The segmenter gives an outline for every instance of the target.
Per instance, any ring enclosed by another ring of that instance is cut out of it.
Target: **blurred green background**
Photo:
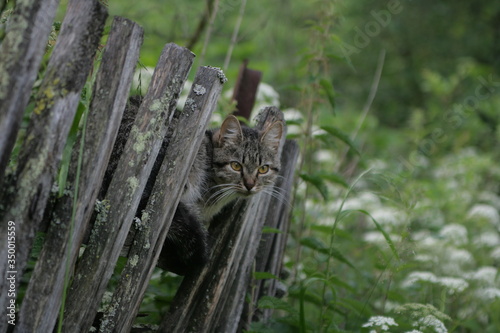
[[[230,92],[243,59],[249,59],[249,67],[263,72],[263,81],[278,95],[270,99],[284,110],[289,120],[289,136],[300,142],[302,153],[299,164],[286,262],[287,278],[281,277],[289,292],[284,299],[269,299],[258,306],[276,308],[272,322],[253,324],[252,332],[386,332],[437,332],[500,332],[500,214],[500,170],[498,161],[500,133],[500,1],[363,0],[357,1],[317,0],[240,1],[236,0],[160,1],[108,0],[109,14],[123,16],[140,24],[146,32],[140,60],[143,66],[154,66],[165,43],[172,42],[189,47],[198,56],[194,66],[207,65],[223,68],[229,80],[224,89]],[[144,322],[155,322],[166,309],[173,295],[178,278],[158,271],[141,310],[150,315]],[[196,30],[205,18],[207,23],[200,31]],[[239,25],[236,40],[231,38]]]

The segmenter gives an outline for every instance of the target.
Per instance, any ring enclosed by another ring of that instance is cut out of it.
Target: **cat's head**
[[[278,175],[280,164],[280,145],[284,132],[284,126],[281,121],[277,121],[260,130],[240,126],[238,119],[232,115],[225,119],[220,129],[214,132],[212,139],[214,150],[213,161],[216,183],[222,187],[230,186],[234,193],[240,196],[248,196],[259,192],[273,185]]]

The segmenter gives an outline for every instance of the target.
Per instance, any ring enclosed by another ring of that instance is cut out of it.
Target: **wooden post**
[[[63,327],[63,332],[88,332],[104,292],[128,233],[146,183],[167,130],[168,124],[174,115],[177,100],[195,56],[188,50],[173,44],[167,44],[164,49],[154,72],[148,92],[140,107],[125,148],[107,192],[106,198],[103,203],[105,212],[95,222],[89,243],[80,259],[75,271],[73,283],[68,293],[68,299]]]
[[[73,0],[69,3],[67,13],[57,42],[38,93],[35,107],[21,152],[17,169],[12,181],[6,182],[3,195],[0,229],[0,235],[6,235],[7,221],[15,221],[16,241],[16,264],[13,268],[0,265],[0,276],[5,277],[7,271],[16,271],[16,286],[18,284],[28,259],[34,237],[40,223],[59,163],[66,140],[80,97],[81,90],[91,67],[107,14],[106,9],[96,1]],[[7,237],[0,237],[0,258],[7,258]],[[5,314],[8,288],[3,287],[0,296],[0,307]],[[5,326],[6,321],[0,321],[0,328]],[[43,8],[39,11],[44,12]]]
[[[237,101],[237,109],[234,113],[235,116],[240,116],[249,119],[254,105],[257,93],[258,86],[261,80],[262,76],[262,72],[254,70],[247,68],[248,60],[245,60],[241,66],[240,69],[233,92],[233,99]]]
[[[64,196],[59,200],[51,217],[52,222],[49,227],[43,248],[38,259],[22,304],[18,322],[15,328],[15,332],[51,332],[55,324],[61,304],[66,270],[72,268],[79,253],[83,235],[94,208],[95,201],[118,129],[130,88],[134,69],[138,59],[143,32],[139,26],[128,20],[116,16],[113,23],[102,58],[93,91],[87,122],[80,180],[79,192]],[[67,182],[72,185],[76,180],[80,147],[79,138],[73,152]],[[78,201],[74,216],[74,227],[71,226],[73,198],[77,194]]]
[[[143,212],[140,227],[135,234],[135,238],[129,251],[128,261],[121,275],[121,280],[114,294],[110,305],[104,315],[98,332],[124,332],[130,329],[133,323],[157,261],[189,173],[190,168],[197,153],[210,117],[217,104],[217,100],[221,91],[224,77],[220,70],[201,66],[194,81],[184,109],[177,123],[169,140],[167,149],[147,207]]]
[[[20,123],[29,100],[31,88],[36,78],[40,62],[45,50],[59,1],[55,0],[32,0],[17,2],[13,13],[9,19],[6,35],[0,44],[0,153],[0,184],[1,184],[6,166],[8,165],[10,154],[15,142]],[[0,13],[4,6],[0,6]]]

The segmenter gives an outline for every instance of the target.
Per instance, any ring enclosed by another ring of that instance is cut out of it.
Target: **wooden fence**
[[[1,307],[0,332],[51,332],[59,325],[63,332],[87,332],[95,324],[99,332],[130,332],[148,284],[157,262],[188,173],[225,80],[224,74],[214,67],[199,67],[182,113],[176,109],[177,100],[195,57],[190,51],[174,44],[167,44],[162,51],[148,90],[132,120],[123,116],[143,36],[142,30],[137,24],[120,17],[114,18],[93,87],[89,110],[82,120],[83,128],[74,145],[68,171],[66,194],[56,200],[52,194],[63,151],[78,105],[81,92],[93,63],[107,15],[106,9],[96,0],[71,0],[36,99],[34,109],[20,149],[17,165],[8,167],[10,156],[45,47],[57,4],[55,0],[34,0],[19,3],[0,47],[0,115],[0,180],[2,184],[0,207],[0,245]],[[185,277],[175,297],[172,307],[160,324],[158,332],[235,332],[247,328],[253,317],[258,297],[275,294],[274,279],[269,283],[251,278],[253,270],[280,275],[288,224],[289,196],[299,147],[293,142],[287,140],[283,147],[281,176],[276,187],[285,197],[284,201],[264,195],[228,207],[209,231],[214,240],[209,262],[205,267]],[[108,309],[97,316],[98,308],[128,235],[134,238],[128,250],[128,259]],[[156,162],[160,168],[139,226],[133,221],[148,179]],[[38,231],[45,232],[44,242],[31,277],[23,276]],[[128,132],[119,160],[110,168],[108,164],[119,130]],[[263,110],[256,121],[259,127],[284,116],[278,109],[271,107]],[[262,235],[264,224],[283,232]],[[28,282],[23,298],[18,295],[21,279]],[[58,324],[58,315],[63,304],[64,320]],[[21,23],[27,12],[36,19]],[[80,256],[87,230],[91,234]],[[252,290],[250,303],[244,296]],[[129,125],[120,127],[123,117]],[[258,318],[267,318],[269,314],[263,313]],[[11,304],[21,304],[13,310]]]

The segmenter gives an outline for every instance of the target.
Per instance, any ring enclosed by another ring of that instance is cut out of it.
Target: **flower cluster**
[[[374,316],[369,318],[368,322],[362,325],[362,327],[377,327],[381,329],[381,331],[388,331],[390,327],[391,326],[398,326],[398,325],[393,318],[389,317],[381,316]],[[371,329],[370,333],[375,332],[377,331]]]

